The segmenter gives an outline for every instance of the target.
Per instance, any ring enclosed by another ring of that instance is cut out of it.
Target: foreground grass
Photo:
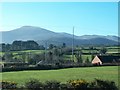
[[[114,81],[118,86],[118,66],[105,66],[103,67],[92,67],[76,68],[63,69],[57,70],[37,70],[25,71],[11,72],[7,72],[1,73],[2,77],[3,80],[12,81],[14,81],[18,83],[19,84],[24,84],[24,82],[25,82],[31,78],[35,78],[38,79],[43,82],[47,80],[57,80],[63,82],[65,82],[72,79],[81,79],[81,78],[89,81],[94,80],[94,78],[102,79],[106,80],[110,80]]]

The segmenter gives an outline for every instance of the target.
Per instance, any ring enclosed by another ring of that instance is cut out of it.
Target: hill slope
[[[0,33],[2,33],[2,42],[8,43],[12,43],[15,40],[34,40],[38,42],[40,44],[44,44],[45,42],[57,44],[62,44],[64,41],[67,45],[71,45],[72,43],[72,39],[73,35],[66,33],[58,33],[45,29],[38,27],[28,26],[24,26],[19,28],[18,28],[11,31],[7,31],[1,32]],[[118,41],[118,37],[117,36],[113,36],[107,35],[109,36],[93,35],[85,35],[81,36],[74,36],[74,41],[75,45],[84,44],[102,44],[109,45],[118,44],[117,41]]]

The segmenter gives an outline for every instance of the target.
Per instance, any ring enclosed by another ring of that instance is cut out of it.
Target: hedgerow
[[[13,82],[9,81],[1,81],[0,84],[1,82],[2,89],[16,89],[17,87],[17,83],[12,81]]]
[[[82,79],[72,80],[67,81],[66,83],[62,83],[58,81],[53,80],[49,81],[41,82],[39,80],[35,79],[31,79],[27,81],[26,80],[25,85],[19,85],[19,86],[18,88],[17,83],[8,81],[1,81],[2,85],[2,89],[6,89],[4,90],[11,89],[15,90],[19,89],[34,90],[118,90],[117,86],[116,86],[115,82],[111,81],[105,80],[96,79],[90,82],[87,81]]]

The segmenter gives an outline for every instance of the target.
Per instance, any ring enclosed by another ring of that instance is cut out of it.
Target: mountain
[[[4,42],[10,43],[15,40],[29,40],[27,39],[32,40],[30,39],[37,40],[43,40],[53,37],[51,36],[56,36],[57,33],[47,30],[42,28],[29,26],[25,26],[21,27],[11,31],[8,31],[2,32],[2,38]]]
[[[59,33],[48,30],[43,28],[31,26],[25,26],[9,31],[0,32],[1,34],[2,32],[2,42],[7,43],[11,43],[15,40],[34,40],[38,42],[40,44],[45,44],[46,41],[49,45],[50,43],[57,44],[62,44],[64,41],[67,45],[71,45],[72,44],[73,36],[73,35],[66,33]],[[109,36],[94,35],[90,35],[76,36],[75,34],[74,39],[74,43],[75,45],[88,44],[100,44],[111,45],[118,44],[118,38],[120,37],[115,36],[107,35]]]
[[[115,36],[111,35],[104,36],[102,35],[82,35],[84,36],[79,36],[80,39],[86,39],[90,38],[88,39],[99,38],[104,38],[115,41],[118,41],[118,37],[120,40],[120,37]]]

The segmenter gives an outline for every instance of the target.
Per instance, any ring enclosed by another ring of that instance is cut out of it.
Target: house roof
[[[109,63],[116,62],[120,62],[120,56],[98,56],[98,57],[101,61],[103,63]]]

